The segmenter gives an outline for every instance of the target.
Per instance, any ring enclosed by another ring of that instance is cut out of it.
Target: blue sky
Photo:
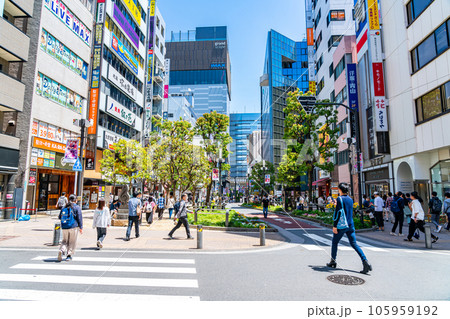
[[[193,30],[199,26],[227,26],[231,63],[232,84],[231,113],[255,112],[260,113],[260,107],[259,78],[262,74],[263,70],[267,37],[267,33],[271,28],[296,41],[301,41],[305,36],[305,23],[304,0],[221,0],[155,0],[166,23],[166,38],[170,41],[170,32]]]

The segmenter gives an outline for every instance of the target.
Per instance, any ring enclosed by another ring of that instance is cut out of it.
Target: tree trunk
[[[213,183],[212,178],[211,176],[211,180],[208,186],[207,187],[206,201],[206,205],[209,206],[210,204],[211,188]]]
[[[309,188],[308,200],[310,201],[312,200],[313,184],[312,186],[313,180],[313,176],[314,168],[312,165],[309,169],[308,176],[309,174],[308,178]],[[309,208],[308,210],[310,210]],[[308,206],[308,203],[307,204]]]

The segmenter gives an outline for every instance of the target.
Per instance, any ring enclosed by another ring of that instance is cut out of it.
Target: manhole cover
[[[365,280],[361,278],[353,276],[345,275],[331,275],[327,277],[328,280],[334,283],[344,285],[361,285],[365,283]]]

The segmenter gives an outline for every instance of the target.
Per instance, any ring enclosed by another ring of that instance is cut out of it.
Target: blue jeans
[[[431,215],[431,221],[436,227],[437,230],[439,226],[440,213],[434,214],[433,212]]]
[[[137,216],[129,216],[128,219],[128,227],[126,233],[126,238],[129,238],[130,236],[131,231],[133,223],[135,224],[135,233],[136,237],[139,237],[139,217]]]
[[[263,207],[263,210],[264,218],[267,218],[268,212],[268,207]]]
[[[169,208],[169,219],[171,219],[172,215],[174,209],[173,208]]]
[[[354,226],[350,228],[342,229],[338,229],[338,234],[333,234],[331,256],[333,260],[336,260],[337,252],[338,248],[338,244],[344,234],[346,234],[348,238],[350,244],[353,249],[357,252],[360,257],[362,261],[367,260],[367,259],[362,250],[357,244],[356,241],[355,231]]]

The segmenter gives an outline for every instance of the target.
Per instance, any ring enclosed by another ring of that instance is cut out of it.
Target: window
[[[336,80],[341,74],[345,69],[345,55],[339,62],[336,66],[335,70],[334,71],[334,79]]]
[[[413,72],[415,72],[423,67],[428,63],[444,52],[450,47],[449,42],[449,32],[448,28],[450,19],[440,26],[430,35],[424,40],[415,48],[411,52],[412,68]]]
[[[345,21],[345,10],[330,10],[327,16],[327,27],[331,21]]]
[[[314,44],[315,46],[316,51],[319,47],[322,40],[322,31],[321,31],[318,36]]]
[[[317,86],[317,93],[318,95],[323,88],[324,86],[324,79],[322,76],[322,78],[319,82]]]
[[[330,51],[332,47],[337,47],[339,44],[342,38],[342,35],[331,35],[328,41],[328,51]]]
[[[315,18],[314,25],[316,29],[317,27],[317,26],[320,20],[321,16],[321,10],[320,8],[317,15],[316,16],[316,20]]]
[[[330,101],[331,103],[335,102],[335,91],[333,90],[330,94]]]
[[[338,103],[343,103],[347,98],[347,91],[346,86],[336,95],[335,102]]]
[[[321,55],[319,59],[316,63],[316,70],[318,71],[321,67],[323,63],[323,55]]]
[[[344,151],[338,153],[338,165],[343,165],[348,164],[349,160],[349,152],[348,150],[344,150]]]
[[[332,76],[334,71],[333,62],[332,62],[329,67],[329,76],[331,77]]]
[[[339,130],[338,136],[342,135],[346,133],[347,133],[347,119],[345,119],[338,124]]]
[[[411,0],[406,6],[407,15],[408,19],[408,23],[409,25],[417,19],[417,17],[435,0]]]
[[[450,110],[450,81],[429,92],[416,100],[417,122],[420,123],[428,120],[438,116],[447,112]]]

